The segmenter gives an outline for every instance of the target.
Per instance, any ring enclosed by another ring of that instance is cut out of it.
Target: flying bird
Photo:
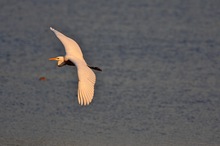
[[[96,67],[88,66],[85,60],[84,59],[82,52],[78,44],[72,39],[66,36],[60,32],[51,27],[50,26],[50,30],[54,32],[58,39],[60,40],[64,47],[66,52],[66,55],[64,56],[60,56],[52,58],[49,58],[49,60],[54,60],[58,61],[57,64],[60,67],[67,65],[75,66],[77,67],[78,79],[79,79],[78,86],[78,101],[80,105],[89,105],[91,102],[93,98],[94,94],[94,88],[96,80],[96,77],[94,73],[91,69],[102,71],[100,68]]]

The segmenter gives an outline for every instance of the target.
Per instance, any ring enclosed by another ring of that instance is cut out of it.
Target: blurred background
[[[216,146],[220,145],[220,28],[220,1],[216,0],[207,1],[203,0],[171,0],[167,1],[159,0],[102,0],[86,0],[82,1],[76,0],[9,0],[11,1],[1,0],[0,5],[0,105],[0,145],[21,146],[39,145],[52,146],[127,146]],[[97,80],[94,99],[91,105],[84,107],[78,106],[77,95],[77,73],[75,67],[67,66],[58,69],[55,62],[48,61],[48,58],[65,55],[63,46],[49,28],[51,26],[77,41],[80,45],[87,63],[102,68],[104,72],[96,72]],[[39,80],[42,76],[47,80]]]

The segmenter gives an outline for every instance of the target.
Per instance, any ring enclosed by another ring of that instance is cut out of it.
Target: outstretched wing
[[[69,57],[70,61],[71,61],[76,65],[77,69],[79,82],[78,83],[78,101],[80,105],[89,105],[91,102],[93,98],[94,94],[94,88],[96,80],[96,77],[93,71],[82,61],[74,61],[74,59],[70,58]]]
[[[60,32],[51,27],[50,28],[55,34],[60,41],[61,41],[65,48],[66,54],[66,55],[71,56],[77,56],[78,58],[82,58],[83,56],[82,52],[78,44],[72,39],[66,36]]]

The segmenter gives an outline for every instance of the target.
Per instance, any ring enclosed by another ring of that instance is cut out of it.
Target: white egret
[[[78,83],[78,101],[80,105],[89,105],[91,102],[93,98],[94,94],[94,88],[96,80],[96,77],[94,73],[91,69],[97,70],[101,71],[101,69],[97,67],[92,67],[87,65],[86,61],[84,60],[82,52],[78,44],[72,39],[66,36],[60,32],[50,27],[50,29],[54,32],[57,37],[62,43],[65,49],[66,53],[66,55],[64,56],[60,56],[53,58],[48,59],[50,60],[54,60],[58,61],[58,64],[56,64],[60,67],[65,65],[69,65],[76,66],[77,68],[79,82]]]

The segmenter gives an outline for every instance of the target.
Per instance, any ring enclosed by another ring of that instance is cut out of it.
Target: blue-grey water
[[[72,0],[24,0],[20,1],[12,0],[0,0],[0,7],[0,121],[0,145],[6,146],[114,146],[220,146],[220,8],[220,0],[215,0],[184,0],[138,0],[134,1],[130,0],[86,0],[82,1]],[[49,28],[51,26],[77,41],[81,47],[88,64],[98,66],[103,69],[103,72],[96,72],[97,80],[94,100],[91,105],[84,107],[78,105],[77,96],[77,75],[76,68],[67,66],[58,69],[55,62],[48,61],[48,58],[66,54],[62,45]],[[40,81],[39,77],[45,77],[46,81]]]

